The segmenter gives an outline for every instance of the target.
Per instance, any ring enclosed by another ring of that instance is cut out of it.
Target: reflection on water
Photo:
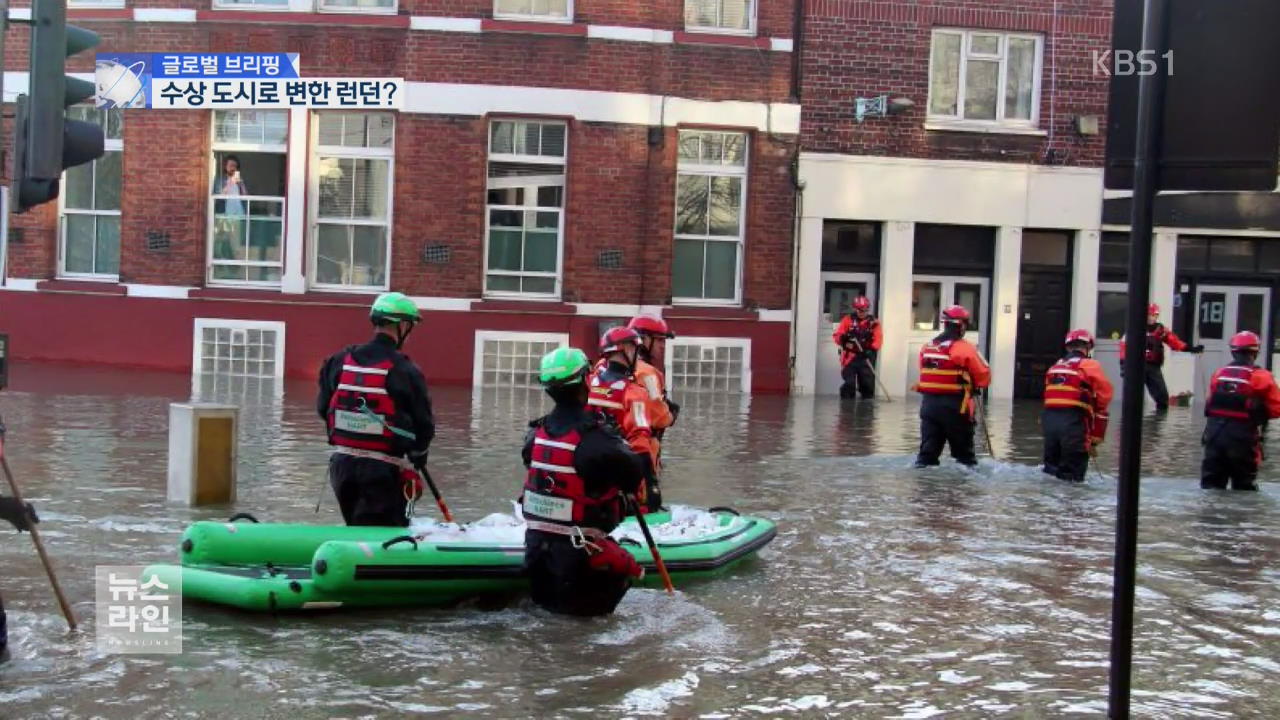
[[[1105,708],[1116,456],[1109,444],[1085,485],[1064,484],[1038,474],[1038,410],[1034,404],[993,403],[988,411],[995,454],[972,472],[948,465],[922,472],[909,469],[917,440],[916,403],[858,403],[819,398],[683,396],[683,415],[667,439],[667,493],[677,503],[729,505],[779,521],[778,540],[733,576],[686,587],[673,599],[655,591],[632,591],[614,617],[583,622],[547,615],[523,600],[511,607],[381,611],[272,618],[188,605],[184,655],[175,657],[101,656],[92,645],[92,566],[172,560],[178,535],[192,520],[227,517],[234,508],[179,509],[164,504],[167,405],[192,396],[242,405],[240,498],[234,509],[277,521],[337,522],[337,509],[328,494],[318,516],[313,512],[328,456],[310,385],[206,381],[194,387],[186,376],[47,367],[18,367],[0,405],[9,427],[9,463],[41,510],[43,534],[86,631],[68,638],[27,538],[0,530],[0,586],[11,614],[15,661],[0,670],[0,717],[266,716],[268,705],[286,701],[292,718],[471,713],[515,717],[575,714],[706,716],[778,715],[1019,717],[1101,712]],[[1173,408],[1166,417],[1148,416],[1135,661],[1135,713],[1164,717],[1271,716],[1280,706],[1273,683],[1280,674],[1279,509],[1269,481],[1258,494],[1205,493],[1198,489],[1200,408]],[[546,408],[537,390],[433,390],[440,431],[431,456],[434,474],[455,513],[469,519],[508,509],[522,479],[518,451],[526,422]],[[1275,465],[1263,471],[1264,482],[1280,477]]]

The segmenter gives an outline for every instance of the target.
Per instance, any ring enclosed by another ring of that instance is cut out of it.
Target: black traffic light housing
[[[32,5],[29,72],[29,95],[19,97],[16,105],[13,188],[11,193],[13,209],[17,212],[57,199],[59,192],[59,181],[65,169],[86,163],[102,156],[104,151],[104,131],[95,123],[66,119],[66,109],[94,96],[94,83],[66,76],[66,58],[95,46],[101,41],[97,34],[82,28],[66,25],[66,3],[62,0],[34,0]]]

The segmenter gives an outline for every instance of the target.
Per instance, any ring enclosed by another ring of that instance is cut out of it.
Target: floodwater
[[[909,469],[918,435],[914,402],[860,404],[829,399],[681,397],[685,414],[667,439],[668,500],[695,505],[728,505],[778,521],[778,539],[730,576],[683,587],[674,598],[653,590],[632,591],[612,618],[585,621],[550,616],[523,600],[511,606],[267,616],[187,604],[182,656],[100,655],[93,646],[93,566],[174,561],[179,535],[189,522],[247,510],[268,521],[337,522],[331,496],[315,516],[327,455],[309,384],[288,384],[279,399],[270,387],[204,383],[200,396],[242,403],[240,497],[234,507],[178,509],[165,504],[167,403],[192,396],[189,377],[42,366],[19,366],[1,399],[10,465],[39,509],[44,537],[84,629],[68,635],[27,537],[0,528],[0,588],[9,609],[14,661],[0,669],[0,718],[240,717],[569,716],[1039,717],[1105,713],[1115,488],[1113,446],[1084,485],[1065,484],[1035,470],[1039,441],[1035,404],[992,403],[989,413],[996,455],[971,472],[950,464],[925,472]],[[1200,408],[1174,408],[1163,418],[1147,415],[1136,629],[1134,712],[1146,717],[1276,717],[1280,709],[1280,632],[1278,463],[1266,468],[1261,493],[1204,492],[1198,488]],[[545,407],[539,392],[434,389],[440,431],[431,456],[433,472],[456,515],[469,520],[509,509],[520,480],[518,449],[525,422]]]

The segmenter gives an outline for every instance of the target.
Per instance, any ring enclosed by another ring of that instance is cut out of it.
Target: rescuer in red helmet
[[[1158,410],[1163,411],[1168,409],[1169,395],[1162,369],[1165,359],[1165,345],[1174,351],[1198,354],[1204,351],[1203,345],[1189,346],[1172,331],[1159,322],[1160,307],[1152,302],[1148,307],[1146,334],[1145,365],[1145,385]],[[1124,374],[1125,337],[1121,337],[1120,345],[1121,373]]]
[[[661,442],[667,429],[676,423],[681,406],[669,398],[662,369],[665,359],[666,340],[676,338],[665,320],[654,315],[639,315],[632,318],[627,327],[640,335],[639,356],[634,374],[635,382],[644,389],[647,399],[646,408],[653,435],[652,441],[659,464],[661,459]],[[647,509],[652,512],[661,509],[661,491],[656,482],[647,489]]]
[[[989,367],[972,344],[963,339],[970,322],[970,313],[961,305],[953,305],[942,312],[943,332],[924,346],[919,354],[920,378],[915,389],[923,395],[920,412],[921,422],[921,442],[915,465],[921,467],[937,465],[944,445],[949,445],[952,456],[960,463],[969,466],[977,465],[974,442],[976,403],[975,392],[989,386],[991,377]]]
[[[1095,338],[1086,330],[1078,329],[1068,333],[1064,341],[1065,356],[1046,371],[1042,418],[1044,437],[1043,472],[1065,480],[1079,482],[1084,481],[1091,449],[1104,441],[1108,420],[1108,408],[1114,396],[1113,386],[1097,361],[1091,358]]]
[[[613,419],[623,437],[631,449],[643,458],[645,482],[639,494],[639,499],[648,506],[648,492],[660,493],[658,479],[660,468],[657,453],[658,449],[648,411],[648,393],[634,380],[641,344],[640,335],[628,327],[614,327],[605,332],[600,341],[600,354],[603,361],[589,379],[588,404]]]
[[[870,312],[870,302],[866,296],[860,296],[852,302],[853,313],[843,317],[833,334],[833,340],[840,349],[841,374],[843,381],[840,391],[841,398],[852,398],[856,393],[864,399],[875,399],[875,376],[873,367],[882,344],[882,333],[880,322]]]
[[[1231,363],[1217,370],[1210,381],[1205,411],[1207,419],[1202,441],[1204,448],[1202,467],[1201,488],[1225,489],[1229,480],[1233,490],[1257,490],[1256,476],[1262,458],[1261,429],[1271,419],[1280,418],[1280,391],[1271,373],[1255,364],[1261,345],[1259,335],[1246,331],[1234,335],[1229,344],[1233,359]]]

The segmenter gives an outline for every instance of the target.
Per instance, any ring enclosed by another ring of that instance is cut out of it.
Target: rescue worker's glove
[[[19,531],[30,530],[30,524],[40,522],[31,502],[19,504],[16,499],[9,497],[0,497],[0,518],[9,522]]]
[[[1199,354],[1203,353],[1204,349],[1204,345],[1198,344],[1199,345],[1194,345],[1188,348],[1188,352],[1192,354]]]
[[[624,549],[613,539],[609,538],[594,542],[600,550],[590,553],[588,564],[594,570],[608,573],[612,575],[640,579],[644,577],[644,569],[635,559],[633,555]]]
[[[672,418],[671,424],[674,425],[679,416],[681,408],[680,404],[667,397],[666,402]]]
[[[408,452],[408,458],[413,466],[420,471],[426,467],[428,460],[429,451],[425,449],[421,450],[416,450]]]

